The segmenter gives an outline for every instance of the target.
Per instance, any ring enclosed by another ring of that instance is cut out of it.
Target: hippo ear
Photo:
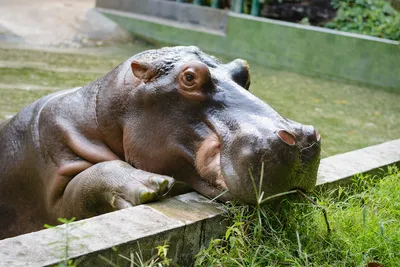
[[[237,59],[227,64],[226,65],[230,73],[233,80],[238,84],[247,90],[249,90],[250,84],[250,75],[249,66],[247,62],[247,61],[241,59]]]
[[[141,80],[144,80],[148,81],[152,79],[157,76],[158,72],[156,68],[155,68],[151,65],[149,63],[141,62],[135,60],[131,62],[131,67],[133,75],[137,78]]]

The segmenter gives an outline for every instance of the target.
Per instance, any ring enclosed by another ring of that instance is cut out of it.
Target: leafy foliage
[[[377,37],[395,40],[400,40],[400,13],[393,9],[389,2],[382,0],[333,0],[332,5],[338,9],[336,18],[325,25],[325,27],[338,30],[369,35]]]

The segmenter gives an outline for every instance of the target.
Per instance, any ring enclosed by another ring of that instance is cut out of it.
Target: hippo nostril
[[[284,130],[279,130],[277,133],[278,136],[282,141],[291,146],[294,146],[296,143],[295,137],[290,133]]]

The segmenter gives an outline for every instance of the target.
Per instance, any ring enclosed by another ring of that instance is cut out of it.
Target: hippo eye
[[[207,65],[199,61],[187,62],[183,67],[182,70],[177,78],[178,84],[178,92],[184,97],[190,100],[194,100],[199,101],[205,100],[207,96],[204,90],[205,86],[209,86],[208,82],[210,82],[210,73]]]
[[[186,74],[185,77],[186,81],[191,82],[194,78],[194,76],[190,74]]]
[[[186,71],[183,76],[183,81],[184,85],[188,86],[189,87],[193,86],[195,83],[196,76],[194,72],[189,70],[190,71]]]

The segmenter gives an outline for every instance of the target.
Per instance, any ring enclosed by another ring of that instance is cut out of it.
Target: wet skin
[[[218,198],[222,201],[235,200],[242,203],[255,204],[256,200],[254,185],[260,187],[266,197],[295,188],[309,190],[315,185],[320,153],[320,136],[312,126],[306,126],[284,118],[265,103],[249,92],[250,80],[248,63],[239,59],[225,64],[193,47],[175,47],[146,51],[132,57],[101,78],[81,88],[58,92],[34,102],[0,127],[0,239],[41,229],[44,223],[55,224],[60,217],[81,219],[159,199],[172,186],[174,179],[185,182],[202,194],[212,197],[225,193]],[[260,186],[260,176],[262,164],[264,176]],[[250,178],[249,171],[253,174],[254,181]]]

